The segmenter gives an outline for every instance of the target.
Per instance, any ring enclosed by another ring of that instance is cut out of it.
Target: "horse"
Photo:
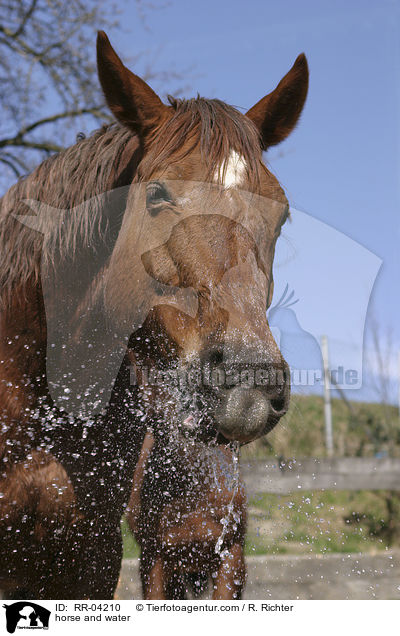
[[[160,437],[148,432],[145,437],[140,456],[134,472],[132,493],[126,511],[126,517],[130,529],[141,548],[140,565],[143,599],[185,599],[191,594],[196,597],[207,593],[210,578],[213,586],[212,599],[240,599],[246,580],[246,569],[244,555],[244,545],[246,525],[246,496],[244,484],[240,478],[238,453],[227,444],[204,444],[193,442],[185,444],[183,439],[176,436],[173,443],[169,437],[168,446]]]
[[[271,335],[265,314],[273,293],[272,266],[275,244],[288,213],[288,203],[280,184],[262,162],[262,151],[286,138],[297,123],[307,95],[308,71],[305,55],[301,55],[278,86],[245,114],[219,100],[199,98],[162,102],[153,90],[123,65],[103,31],[97,38],[97,69],[104,97],[116,121],[47,160],[9,189],[1,200],[0,225],[0,543],[1,549],[0,586],[10,598],[112,598],[118,580],[122,551],[120,521],[132,489],[132,477],[149,425],[156,436],[162,422],[171,417],[195,440],[246,443],[270,431],[287,411],[290,391],[289,371]],[[204,384],[166,391],[162,385],[148,392],[141,381],[149,369],[174,369],[185,374],[208,367],[227,374],[223,385]],[[261,379],[257,386],[245,387],[232,381],[232,375],[257,368]]]

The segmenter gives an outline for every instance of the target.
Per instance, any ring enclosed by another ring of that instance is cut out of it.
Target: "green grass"
[[[373,403],[350,402],[350,408],[340,399],[332,399],[334,454],[340,456],[372,456],[381,451],[391,456],[400,457],[400,425],[397,407]],[[288,457],[324,457],[326,453],[324,433],[324,405],[322,397],[313,395],[307,396],[293,395],[288,413],[268,436],[250,444],[242,449],[243,459],[260,458],[277,455]]]
[[[123,558],[137,558],[140,554],[140,550],[138,545],[130,531],[128,524],[124,517],[121,523],[121,528],[123,543]]]
[[[270,494],[257,495],[249,500],[249,520],[245,546],[246,555],[315,553],[313,554],[374,552],[388,548],[391,544],[400,545],[400,536],[396,535],[394,541],[389,542],[387,531],[388,521],[388,512],[385,499],[391,494],[384,491],[325,491],[323,492],[308,492],[283,496]],[[124,558],[139,557],[139,549],[124,520],[121,524],[124,544]]]
[[[324,492],[308,492],[283,496],[267,494],[254,497],[249,501],[249,528],[246,540],[246,553],[252,554],[313,553],[321,554],[336,552],[345,553],[372,552],[389,547],[385,530],[388,519],[388,513],[382,493],[374,491],[326,491]]]
[[[381,550],[391,545],[400,545],[400,494],[374,491],[318,491],[284,496],[266,494],[252,498],[249,502],[249,521],[245,547],[246,554],[328,553],[333,552],[351,553]],[[379,451],[400,458],[400,428],[397,408],[371,403],[351,403],[349,408],[342,400],[334,399],[332,403],[335,452],[336,456],[372,456]],[[322,397],[294,395],[287,415],[269,436],[242,448],[242,459],[277,457],[325,457],[324,428],[324,407]],[[123,520],[124,559],[139,556],[139,549],[128,528],[127,523]]]

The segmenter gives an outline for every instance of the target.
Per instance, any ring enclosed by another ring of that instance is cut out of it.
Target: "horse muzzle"
[[[290,369],[278,351],[274,352],[276,360],[266,359],[267,353],[251,361],[243,361],[244,355],[236,355],[235,361],[224,361],[220,349],[214,348],[207,350],[200,361],[201,367],[196,369],[197,385],[191,397],[191,405],[200,404],[198,409],[184,408],[181,414],[181,428],[187,435],[205,439],[216,439],[221,442],[236,441],[242,444],[248,443],[269,433],[288,411],[290,395]]]
[[[289,391],[286,389],[283,395],[277,399],[272,399],[263,391],[259,388],[245,388],[238,386],[233,388],[224,390],[221,394],[220,401],[215,411],[215,424],[217,429],[226,439],[246,443],[250,442],[266,434],[273,429],[283,415],[287,412],[289,401]]]

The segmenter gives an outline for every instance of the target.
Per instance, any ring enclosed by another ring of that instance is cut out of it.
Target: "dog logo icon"
[[[20,601],[8,605],[4,604],[3,606],[6,611],[6,626],[8,633],[13,634],[16,629],[48,629],[49,621],[51,612],[47,609],[35,603],[27,601]]]

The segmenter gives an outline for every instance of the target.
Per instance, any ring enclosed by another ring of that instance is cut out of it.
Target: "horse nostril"
[[[214,346],[214,347],[204,352],[204,354],[201,358],[203,363],[212,368],[216,368],[222,366],[224,359],[223,348],[218,346]]]
[[[287,410],[287,400],[286,398],[282,396],[282,397],[270,400],[270,404],[271,408],[275,415],[283,415]]]
[[[217,348],[213,348],[210,352],[208,356],[208,362],[209,362],[211,366],[217,366],[222,364],[223,362],[223,353],[222,349]]]
[[[289,368],[286,364],[283,368],[283,381],[278,388],[277,395],[273,396],[271,394],[269,400],[272,413],[275,416],[282,417],[287,411],[289,406],[290,390],[290,373]]]

